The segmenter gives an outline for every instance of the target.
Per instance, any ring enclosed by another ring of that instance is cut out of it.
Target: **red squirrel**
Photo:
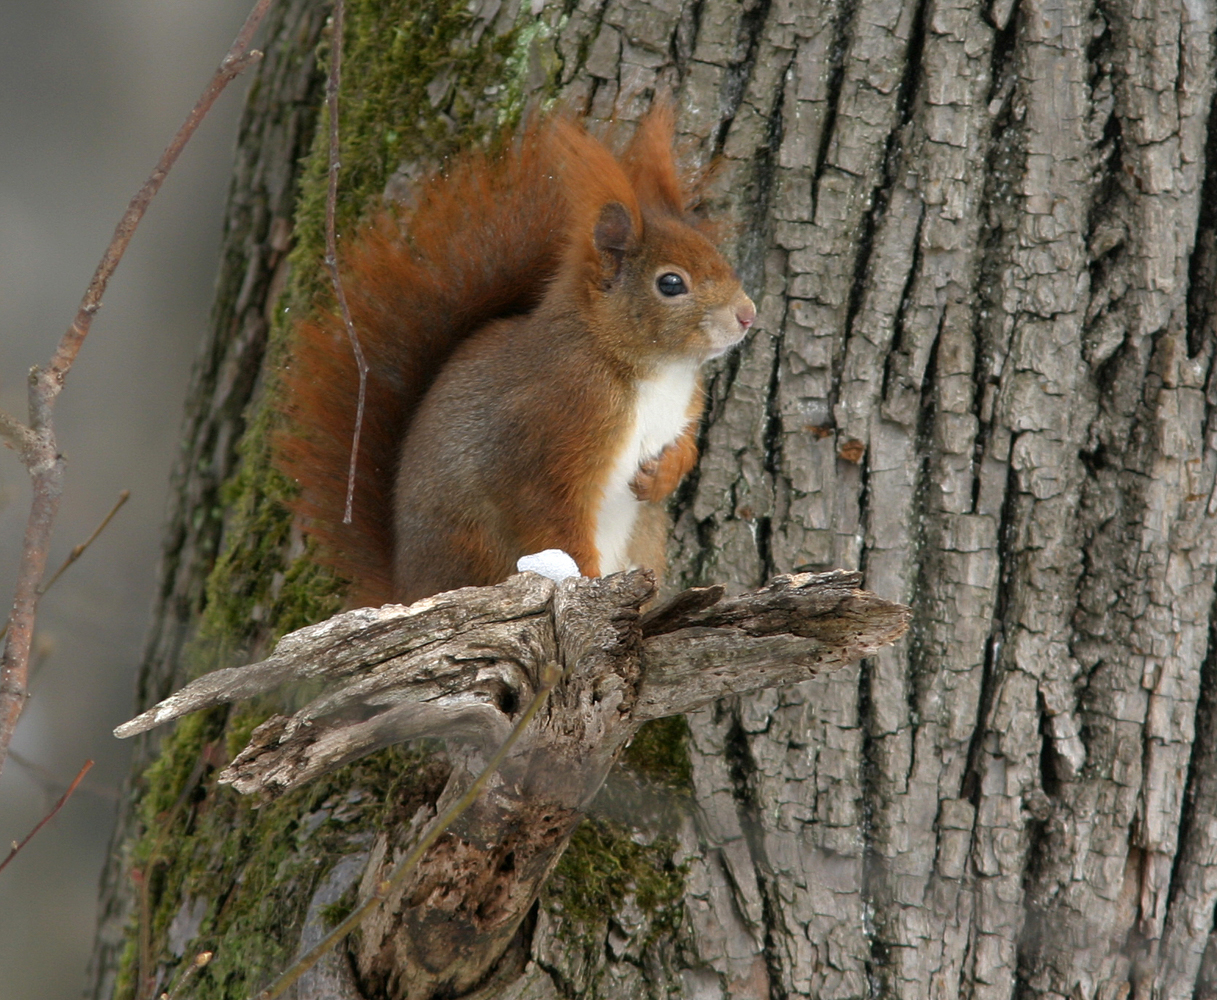
[[[529,127],[502,154],[468,153],[420,185],[410,208],[380,214],[343,254],[344,289],[371,369],[351,524],[342,523],[358,381],[342,321],[332,312],[298,325],[283,391],[290,429],[277,440],[276,465],[301,485],[294,509],[320,544],[322,560],[351,582],[350,599],[358,603],[409,602],[459,586],[495,584],[515,572],[518,557],[553,547],[567,552],[587,577],[643,566],[662,572],[667,520],[662,504],[697,459],[696,433],[704,404],[698,369],[740,341],[757,315],[735,272],[686,212],[687,194],[673,157],[673,112],[657,105],[619,156],[569,118],[557,117]]]

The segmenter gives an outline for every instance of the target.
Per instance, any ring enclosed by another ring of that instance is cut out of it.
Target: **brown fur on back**
[[[411,415],[444,361],[467,336],[494,319],[526,312],[536,306],[558,265],[564,231],[564,210],[551,167],[548,132],[532,127],[499,157],[472,153],[421,185],[413,210],[382,213],[358,234],[341,256],[344,287],[370,369],[351,524],[342,524],[350,451],[358,398],[358,374],[344,324],[334,308],[297,328],[284,381],[283,407],[291,428],[276,441],[276,465],[300,484],[301,494],[292,506],[320,545],[320,559],[352,583],[349,599],[355,604],[377,604],[392,600],[393,484],[398,451]]]

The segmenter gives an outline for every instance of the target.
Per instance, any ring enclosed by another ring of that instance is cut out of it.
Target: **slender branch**
[[[8,759],[24,770],[31,780],[40,786],[48,799],[63,792],[65,787],[62,781],[50,768],[46,767],[10,748]],[[118,789],[95,786],[83,786],[79,791],[83,794],[115,804],[120,800]]]
[[[371,895],[309,952],[299,958],[269,987],[255,996],[254,1000],[276,1000],[332,948],[350,933],[355,930],[372,909],[389,897],[393,890],[400,886],[419,861],[449,828],[453,822],[475,802],[490,779],[503,763],[511,749],[544,705],[561,677],[561,673],[556,664],[550,663],[545,666],[541,685],[524,713],[479,775],[465,792],[431,827],[387,879],[381,881]]]
[[[77,788],[85,776],[94,764],[94,760],[88,759],[66,790],[49,812],[30,832],[20,843],[15,843],[9,853],[0,864],[0,872],[4,869],[30,840],[60,811]]]
[[[0,437],[9,447],[13,448],[23,455],[30,448],[37,444],[36,438],[32,431],[17,419],[4,411],[0,411]]]
[[[329,160],[325,231],[326,249],[325,264],[330,274],[341,316],[351,344],[359,375],[359,388],[349,467],[343,523],[350,524],[353,516],[353,503],[359,445],[365,412],[367,377],[369,370],[348,305],[338,267],[336,229],[336,210],[338,179],[340,170],[339,107],[338,99],[341,83],[345,12],[344,0],[335,0],[332,18],[331,62],[327,86],[327,110],[329,122]]]
[[[108,281],[121,260],[149,204],[158,192],[168,173],[218,97],[232,80],[251,64],[261,58],[261,53],[248,48],[253,35],[268,11],[273,0],[257,0],[235,40],[197,102],[162,154],[151,174],[129,204],[87,288],[74,321],[65,333],[46,373],[53,387],[52,393],[58,392],[89,330],[93,318],[99,310]]]
[[[162,993],[161,1000],[177,1000],[183,995],[183,991],[195,974],[207,965],[215,954],[211,951],[204,951],[197,955],[174,986],[171,991]]]
[[[130,497],[130,491],[125,489],[120,494],[112,508],[85,541],[75,546],[57,571],[39,589],[39,594],[44,595],[73,563],[77,561],[108,525],[113,518]],[[0,637],[5,634],[0,630]]]
[[[122,258],[147,207],[184,148],[222,91],[238,74],[262,56],[249,45],[273,0],[258,0],[208,85],[120,220],[83,297],[74,320],[61,339],[47,367],[30,371],[28,388],[29,422],[24,426],[9,415],[0,415],[0,436],[16,448],[32,480],[32,497],[3,654],[0,658],[0,773],[3,767],[15,728],[28,696],[29,660],[40,584],[45,573],[52,530],[62,494],[64,462],[58,451],[52,417],[54,404],[101,303],[107,284]]]
[[[110,521],[129,498],[130,490],[123,490],[115,504],[102,521],[86,540],[73,548],[65,561],[46,583],[41,585],[36,592],[39,597],[43,596],[68,568],[73,563],[81,556],[107,526]],[[0,640],[4,639],[10,629],[7,621],[0,629]]]
[[[36,459],[26,466],[31,469],[33,494],[23,542],[12,609],[8,621],[8,631],[0,664],[0,772],[3,768],[12,735],[27,699],[30,650],[32,644],[39,583],[44,576],[52,528],[62,494],[62,461],[54,446],[54,436],[48,424],[45,433],[52,464],[48,467]]]

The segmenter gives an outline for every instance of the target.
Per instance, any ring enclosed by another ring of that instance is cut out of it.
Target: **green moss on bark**
[[[686,866],[673,862],[678,846],[672,838],[660,837],[640,844],[629,827],[603,820],[585,820],[578,828],[544,892],[541,903],[552,922],[552,931],[564,947],[546,950],[558,962],[554,971],[566,992],[590,998],[602,995],[598,985],[604,975],[604,950],[612,919],[629,940],[625,947],[631,961],[662,962],[683,921]]]
[[[642,726],[622,755],[621,762],[638,775],[678,791],[692,790],[692,768],[688,748],[690,733],[686,718],[682,715],[655,720]]]
[[[561,909],[565,916],[584,924],[600,924],[632,894],[643,911],[653,915],[652,932],[656,934],[674,928],[679,918],[679,903],[683,898],[686,870],[672,861],[677,845],[671,838],[660,837],[647,844],[636,843],[628,828],[605,820],[585,820],[576,831],[566,852],[559,862],[547,895],[547,904]]]
[[[421,751],[395,747],[371,756],[264,806],[216,785],[206,737],[220,735],[219,727],[205,721],[180,733],[174,747],[149,771],[150,789],[143,802],[147,834],[136,848],[133,867],[148,884],[148,913],[161,988],[201,949],[214,950],[215,956],[191,989],[195,1000],[250,996],[285,968],[295,950],[299,930],[312,895],[322,877],[342,857],[367,848],[369,833],[403,808],[414,809],[437,795],[447,774]],[[205,913],[197,935],[177,957],[165,947],[174,921],[184,906],[200,901]],[[164,811],[155,813],[152,806],[168,802],[168,789],[192,764],[186,749],[192,742],[207,775]],[[133,998],[138,951],[135,929],[125,955],[115,1000]]]

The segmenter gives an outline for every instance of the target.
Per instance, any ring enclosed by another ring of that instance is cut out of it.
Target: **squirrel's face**
[[[689,358],[701,362],[721,355],[741,341],[755,320],[756,310],[730,265],[704,235],[677,218],[646,214],[643,233],[627,241],[610,263],[616,271],[615,280],[604,282],[601,304],[613,329],[630,340],[634,356],[658,359]]]
[[[702,276],[698,278],[677,264],[662,264],[655,269],[650,291],[659,298],[660,308],[653,311],[655,326],[671,330],[661,338],[665,343],[679,344],[678,353],[687,356],[701,353],[704,360],[718,357],[740,342],[754,321],[756,314],[754,304],[745,293],[733,271],[726,278]]]

